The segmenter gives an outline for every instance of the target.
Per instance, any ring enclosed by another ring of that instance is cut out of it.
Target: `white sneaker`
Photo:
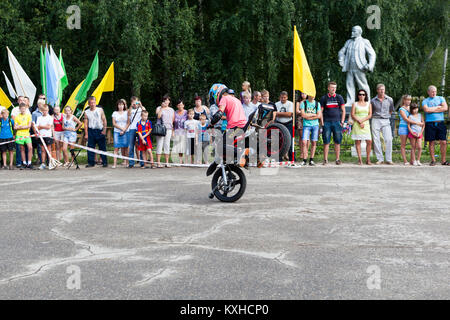
[[[39,170],[45,170],[46,168],[47,167],[43,164],[41,164],[41,167],[40,165]]]
[[[405,166],[409,166],[411,164],[409,162],[405,162],[404,165]],[[414,165],[415,165],[415,164],[414,163]]]
[[[418,166],[418,165],[417,161],[414,161],[413,164],[413,166]]]
[[[416,161],[417,165],[418,166],[422,166],[421,162],[420,161]]]

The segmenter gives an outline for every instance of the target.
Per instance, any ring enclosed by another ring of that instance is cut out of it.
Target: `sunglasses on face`
[[[367,95],[363,93],[359,93],[358,96],[365,96]]]

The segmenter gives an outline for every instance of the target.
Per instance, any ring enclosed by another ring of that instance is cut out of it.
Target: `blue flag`
[[[50,54],[47,47],[46,48],[45,53],[46,67],[47,89],[47,101],[49,105],[55,106],[58,100],[58,81],[55,69],[51,59]]]

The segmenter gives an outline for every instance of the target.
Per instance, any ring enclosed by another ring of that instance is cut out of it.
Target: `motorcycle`
[[[286,154],[290,148],[290,134],[288,130],[284,125],[270,121],[275,110],[275,106],[267,104],[261,104],[256,111],[249,116],[249,121],[243,129],[242,133],[234,138],[232,145],[227,145],[226,150],[230,151],[239,156],[238,158],[246,157],[246,165],[241,166],[234,156],[234,160],[228,163],[225,154],[211,164],[207,171],[207,176],[214,174],[212,179],[211,186],[212,190],[208,197],[211,199],[216,198],[223,202],[235,202],[239,200],[245,192],[247,184],[247,180],[242,168],[248,169],[248,154],[244,153],[249,149],[237,147],[239,142],[247,138],[251,138],[262,139],[262,143],[267,149],[262,152],[264,158],[275,158],[282,154]],[[258,156],[257,164],[258,168],[262,166],[263,160]],[[221,146],[217,143],[216,148]]]

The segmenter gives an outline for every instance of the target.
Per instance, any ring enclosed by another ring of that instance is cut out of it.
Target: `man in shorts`
[[[422,102],[423,109],[426,117],[425,122],[425,141],[429,142],[429,147],[431,158],[432,159],[430,165],[433,166],[436,164],[435,155],[435,141],[440,141],[441,161],[442,165],[450,165],[450,163],[446,160],[447,138],[447,129],[444,120],[444,113],[448,111],[448,106],[445,100],[442,96],[437,96],[437,88],[434,86],[429,86],[428,91],[427,90],[429,97]]]
[[[345,119],[346,112],[345,109],[345,102],[342,96],[336,93],[337,86],[336,82],[329,82],[328,87],[328,94],[324,95],[320,100],[323,116],[323,129],[324,157],[323,165],[328,165],[328,157],[331,138],[333,136],[334,145],[336,156],[336,164],[341,165],[340,154],[340,145],[342,141],[342,131]]]
[[[31,115],[28,110],[28,107],[26,103],[22,102],[19,106],[20,113],[14,118],[14,128],[16,131],[16,143],[20,148],[22,163],[20,169],[34,169],[31,163],[32,157],[32,143],[30,135],[30,129],[32,125],[32,119]],[[28,152],[28,158],[25,157],[25,147]]]
[[[309,160],[309,166],[315,166],[314,158],[318,140],[319,136],[319,123],[322,118],[322,114],[321,107],[320,103],[315,100],[313,96],[309,95],[307,100],[301,103],[300,107],[301,113],[303,120],[303,132],[302,137],[303,159],[302,166],[307,166],[308,148],[308,141],[311,141],[311,156]]]

